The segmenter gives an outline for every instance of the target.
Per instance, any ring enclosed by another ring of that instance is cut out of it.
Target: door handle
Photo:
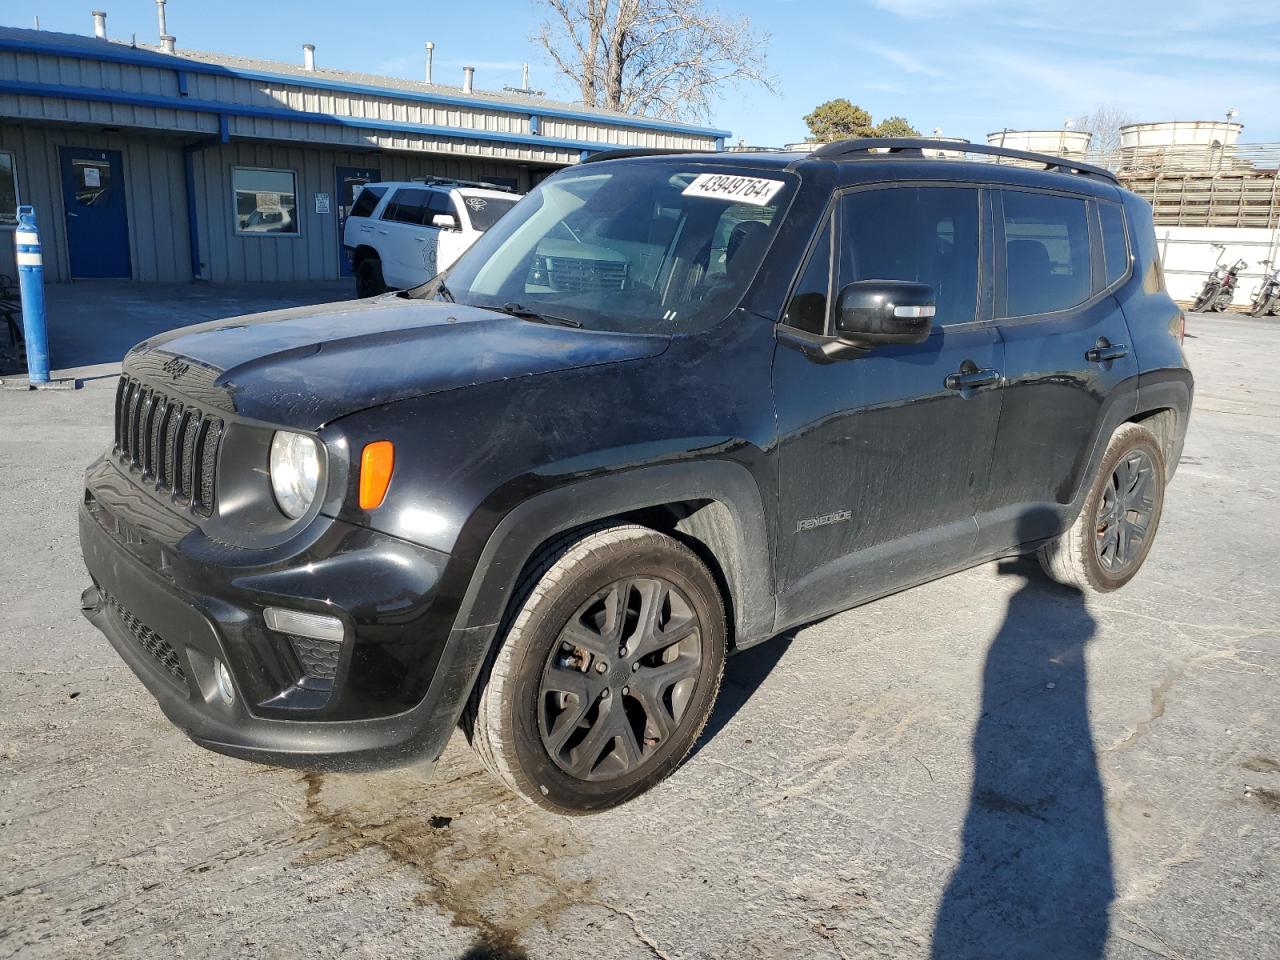
[[[1129,354],[1129,347],[1124,344],[1112,344],[1104,338],[1099,338],[1096,344],[1086,352],[1085,356],[1087,361],[1095,363],[1103,363],[1123,358]]]
[[[960,372],[948,375],[944,382],[947,389],[962,391],[968,389],[974,389],[1000,383],[1003,378],[999,371],[992,368],[978,369],[971,362],[966,362],[962,367]]]
[[[415,236],[414,238],[416,242],[422,243],[426,241],[427,238],[423,236]]]

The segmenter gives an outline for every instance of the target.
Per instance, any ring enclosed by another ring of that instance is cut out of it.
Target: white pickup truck
[[[519,195],[492,184],[452,180],[434,179],[425,181],[372,183],[363,187],[355,199],[345,225],[343,242],[356,278],[358,297],[372,296],[390,289],[404,289],[419,285],[451,265],[474,241],[518,201]]]

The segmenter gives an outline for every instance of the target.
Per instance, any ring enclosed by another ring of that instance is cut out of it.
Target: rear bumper
[[[386,766],[438,757],[450,737],[493,636],[493,626],[443,630],[443,636],[396,638],[420,625],[405,610],[428,604],[439,580],[440,557],[367,530],[343,530],[340,564],[307,561],[311,597],[348,596],[353,569],[362,569],[367,577],[359,586],[383,594],[386,623],[370,622],[367,610],[329,610],[340,614],[351,630],[329,684],[308,677],[298,661],[280,653],[291,641],[267,632],[254,594],[235,585],[264,579],[218,569],[184,572],[181,558],[152,567],[135,531],[122,536],[101,509],[81,504],[79,522],[82,553],[93,583],[82,595],[82,608],[155,698],[165,715],[199,745],[223,753],[260,762],[311,769],[348,769]],[[413,704],[400,704],[406,687],[381,702],[367,689],[349,691],[369,658],[403,655],[417,649],[423,662],[422,693]],[[218,690],[216,663],[228,665],[236,694],[229,704]],[[289,601],[274,593],[258,598],[272,604]],[[298,596],[295,605],[315,608],[316,601]],[[412,565],[412,551],[419,551],[421,563]],[[399,579],[390,579],[392,568],[402,571]]]

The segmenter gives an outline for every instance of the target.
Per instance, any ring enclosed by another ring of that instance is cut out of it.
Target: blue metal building
[[[156,48],[89,36],[0,27],[0,273],[14,274],[12,227],[17,204],[34,204],[40,216],[47,280],[128,279],[139,281],[301,281],[337,278],[346,268],[340,242],[340,221],[357,183],[439,176],[495,181],[526,190],[541,177],[594,151],[627,146],[722,150],[728,132],[601,111],[517,93],[493,93],[412,81],[316,69],[309,61],[300,66],[174,49],[172,37]]]

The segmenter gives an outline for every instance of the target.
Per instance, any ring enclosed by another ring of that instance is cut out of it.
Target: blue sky
[[[778,95],[757,89],[726,92],[711,121],[754,144],[774,145],[804,137],[803,115],[823,100],[845,95],[878,117],[899,113],[922,130],[979,140],[999,128],[1052,128],[1101,104],[1115,105],[1139,120],[1220,118],[1230,106],[1239,110],[1248,142],[1280,142],[1280,3],[1231,4],[1202,0],[828,0],[746,0],[720,9],[750,16],[758,29],[772,33],[768,53],[771,70],[779,79]],[[540,17],[534,0],[441,3],[406,0],[337,3],[330,0],[168,0],[168,23],[180,46],[273,59],[300,60],[302,42],[314,42],[320,66],[420,77],[423,40],[436,42],[436,80],[460,83],[463,64],[477,66],[477,86],[490,89],[519,84],[521,62],[531,61],[533,86],[572,99],[572,87],[556,79],[529,38]],[[0,23],[28,27],[38,13],[43,28],[89,34],[92,9],[107,9],[110,35],[156,42],[154,0],[4,0]]]

